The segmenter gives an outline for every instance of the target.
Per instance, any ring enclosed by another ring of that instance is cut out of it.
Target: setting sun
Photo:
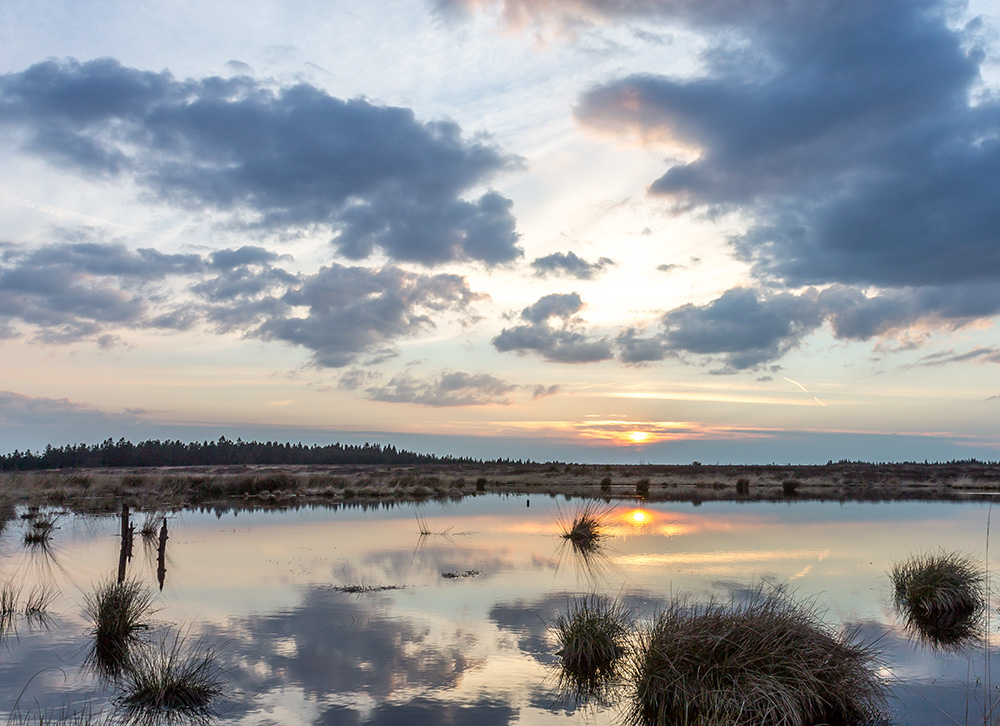
[[[647,440],[650,436],[650,434],[640,431],[633,431],[628,433],[628,437],[632,442],[637,443],[641,443]]]
[[[644,524],[651,520],[650,514],[640,509],[636,509],[629,514],[628,517],[630,521],[636,524]]]

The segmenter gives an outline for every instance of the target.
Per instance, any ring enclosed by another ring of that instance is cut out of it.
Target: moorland
[[[438,461],[418,464],[258,465],[215,465],[142,467],[94,467],[0,472],[0,506],[59,506],[82,512],[112,512],[125,503],[145,510],[205,506],[284,507],[311,504],[366,506],[415,501],[459,499],[486,493],[661,501],[799,501],[988,500],[1000,493],[1000,464],[973,461],[930,464],[831,463],[824,465],[615,465]]]

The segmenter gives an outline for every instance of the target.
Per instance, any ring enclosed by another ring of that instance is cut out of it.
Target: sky
[[[164,2],[5,0],[0,13],[0,451],[147,438],[375,442],[444,455],[619,463],[824,463],[829,460],[1000,460],[1000,1],[879,0],[467,0]]]

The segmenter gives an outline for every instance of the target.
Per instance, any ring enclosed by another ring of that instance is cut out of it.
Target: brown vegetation
[[[747,466],[659,465],[627,466],[535,464],[450,464],[405,466],[361,465],[327,466],[241,466],[64,470],[0,473],[0,504],[55,505],[88,512],[115,512],[124,501],[142,511],[164,511],[191,506],[288,506],[311,503],[368,505],[379,503],[461,498],[484,493],[546,494],[609,499],[635,499],[641,485],[642,495],[652,501],[779,500],[792,494],[801,500],[884,501],[911,499],[950,500],[987,499],[1000,490],[1000,466],[979,463],[878,465],[845,463],[819,466]]]

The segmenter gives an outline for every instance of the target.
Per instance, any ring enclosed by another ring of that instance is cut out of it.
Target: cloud
[[[496,14],[506,27],[516,29],[528,27],[561,31],[572,31],[580,27],[638,19],[687,19],[707,23],[716,23],[755,16],[781,10],[784,4],[779,0],[762,0],[754,3],[740,0],[436,0],[436,10],[446,16],[461,16],[476,12]]]
[[[438,376],[429,380],[420,381],[407,374],[401,374],[393,377],[386,386],[367,388],[367,395],[377,401],[414,403],[436,407],[469,406],[495,404],[510,405],[509,394],[521,387],[507,383],[487,373],[472,374],[456,371],[444,371]]]
[[[116,414],[108,413],[90,405],[74,402],[66,398],[58,399],[29,396],[10,391],[0,390],[0,426],[60,426],[75,425],[82,428],[95,429],[105,429],[109,425],[120,425],[124,423],[136,423],[141,421],[141,412],[132,411]]]
[[[897,328],[909,319],[937,319],[948,325],[965,314],[987,316],[997,313],[996,294],[988,293],[976,313],[975,293],[963,295],[964,286],[983,292],[1000,282],[1000,248],[995,241],[1000,222],[1000,134],[1000,98],[980,89],[980,67],[984,59],[981,20],[960,24],[962,4],[945,0],[889,0],[877,3],[762,2],[758,3],[696,2],[621,3],[617,12],[607,2],[542,2],[534,12],[515,2],[525,13],[564,13],[579,5],[606,19],[649,13],[683,22],[709,39],[700,76],[687,78],[637,73],[588,90],[580,99],[574,113],[585,126],[683,147],[682,157],[650,184],[650,192],[679,209],[741,213],[751,225],[730,240],[737,255],[752,264],[755,276],[764,284],[790,287],[844,285],[866,298],[851,318],[845,311],[832,320],[839,336],[861,339]],[[857,291],[872,287],[885,291],[867,296]]]
[[[963,353],[956,353],[952,350],[938,352],[921,357],[915,365],[922,366],[940,366],[957,362],[976,361],[1000,364],[1000,349],[995,346],[982,346]]]
[[[114,59],[47,61],[0,77],[0,124],[27,137],[22,150],[40,156],[56,166],[92,176],[132,181],[166,202],[188,208],[220,210],[266,230],[313,228],[328,230],[339,253],[357,260],[379,251],[395,259],[431,265],[456,260],[475,260],[491,265],[512,262],[522,255],[510,200],[492,191],[465,198],[500,172],[516,167],[521,162],[483,141],[464,139],[459,126],[449,121],[419,122],[410,109],[375,105],[363,99],[342,100],[306,84],[276,89],[246,76],[177,80],[168,72],[153,73],[125,67]]]
[[[660,320],[660,333],[642,339],[633,328],[626,329],[617,339],[624,362],[646,362],[661,359],[671,354],[686,353],[701,356],[720,356],[727,371],[751,369],[778,358],[798,343],[802,336],[818,328],[825,318],[815,289],[799,295],[784,293],[766,296],[748,288],[733,288],[706,305],[686,304],[665,313]]]
[[[286,292],[280,300],[286,311],[267,318],[252,334],[265,340],[277,340],[301,346],[311,351],[314,364],[326,367],[346,367],[366,354],[380,354],[386,349],[392,350],[396,338],[413,336],[436,326],[432,316],[451,311],[463,311],[483,296],[472,291],[463,277],[451,274],[423,275],[405,271],[393,266],[373,269],[332,264],[313,275],[302,278],[300,283]],[[293,313],[296,309],[306,309],[304,318]]]
[[[29,329],[39,342],[60,343],[92,340],[105,347],[118,341],[116,333],[133,329],[187,329],[204,322],[220,332],[237,331],[247,336],[300,345],[311,351],[314,364],[339,368],[361,360],[371,366],[397,355],[395,341],[435,327],[438,316],[467,311],[482,295],[472,291],[462,276],[447,274],[430,275],[407,272],[393,266],[374,269],[333,264],[311,275],[293,274],[274,264],[283,258],[259,246],[217,250],[207,255],[169,255],[146,249],[131,250],[121,243],[77,242],[42,246],[32,250],[8,245],[0,250],[0,334],[13,338]]]
[[[607,257],[600,257],[597,262],[591,263],[579,257],[573,251],[565,253],[558,252],[544,257],[537,258],[530,263],[537,277],[560,276],[565,276],[583,280],[590,280],[618,263]]]
[[[97,339],[111,329],[135,327],[187,327],[184,316],[170,314],[178,311],[157,302],[157,283],[176,276],[193,274],[203,269],[203,261],[198,255],[169,255],[150,249],[129,250],[124,244],[75,241],[42,246],[32,250],[8,246],[0,254],[0,324],[13,335],[16,324],[26,325],[35,330],[37,339],[44,342],[60,343],[89,338]]]
[[[579,294],[574,292],[567,294],[552,294],[544,296],[521,312],[520,317],[528,323],[504,329],[491,342],[499,352],[515,352],[519,354],[538,353],[547,361],[564,363],[580,363],[597,362],[611,358],[613,354],[610,342],[605,338],[593,339],[582,328],[583,321],[576,315],[584,306]]]
[[[812,287],[796,293],[744,287],[730,289],[711,302],[701,305],[688,304],[663,313],[655,333],[648,334],[633,325],[623,329],[615,339],[621,360],[629,364],[642,364],[685,355],[708,356],[723,361],[723,372],[755,368],[779,358],[798,345],[803,337],[828,324],[835,339],[864,341],[901,332],[905,343],[894,350],[912,350],[926,343],[926,335],[913,340],[906,330],[917,325],[959,328],[982,317],[1000,313],[1000,292],[994,286],[974,285],[959,287],[909,288],[870,293],[852,286],[834,285],[821,291]],[[948,357],[942,362],[959,362],[960,357]],[[882,344],[880,351],[893,352]]]

